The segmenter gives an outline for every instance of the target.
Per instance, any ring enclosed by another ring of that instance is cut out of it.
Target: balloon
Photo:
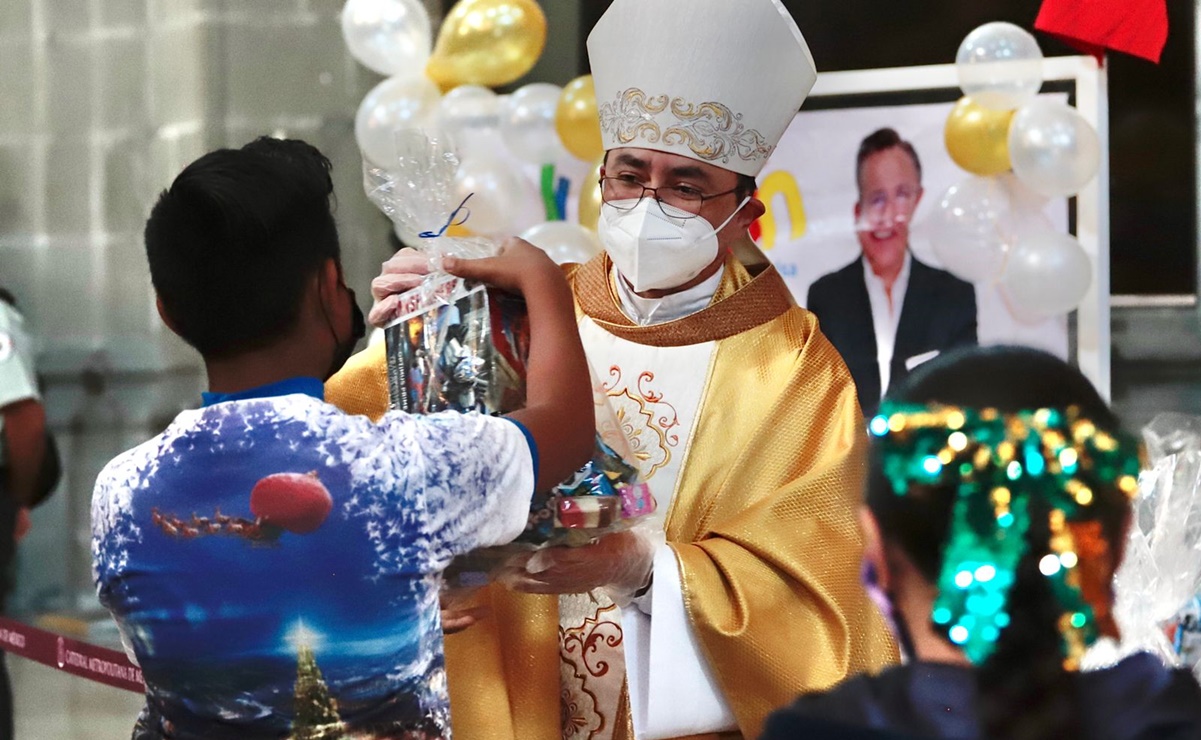
[[[546,251],[556,264],[585,263],[602,251],[599,239],[595,233],[578,224],[562,221],[553,221],[536,225],[521,234],[521,238]]]
[[[583,182],[578,203],[578,220],[581,225],[593,231],[597,230],[600,214],[600,210],[603,202],[600,185],[601,169],[603,165],[603,154],[601,155],[592,171]]]
[[[524,178],[520,170],[497,158],[486,156],[464,157],[457,174],[455,182],[456,202],[471,194],[471,198],[466,207],[471,213],[464,226],[473,233],[484,236],[508,237],[517,231],[515,224],[523,214],[526,199],[535,197],[531,192],[532,187]]]
[[[957,277],[970,282],[985,282],[999,278],[1004,267],[1006,254],[1012,238],[1013,211],[1008,191],[997,179],[972,177],[947,190],[937,205],[927,225],[932,247],[945,268]]]
[[[395,135],[399,129],[421,127],[437,105],[441,93],[435,85],[424,77],[412,78],[394,77],[383,81],[370,91],[360,105],[355,117],[355,136],[364,157],[371,162],[386,169],[396,160]]]
[[[577,158],[590,162],[604,153],[599,121],[598,107],[592,75],[588,75],[575,79],[565,87],[557,107],[555,125],[560,138],[567,150]]]
[[[440,128],[454,135],[467,128],[494,127],[498,122],[498,112],[501,100],[491,89],[474,85],[464,85],[455,88],[446,94],[438,104],[434,117]]]
[[[1063,315],[1077,308],[1087,293],[1092,281],[1092,266],[1088,255],[1073,236],[1050,230],[1045,230],[1026,235],[1018,240],[1011,252],[1002,282],[1002,288],[1010,303],[1022,317],[1045,318]]]
[[[352,55],[366,67],[385,75],[421,76],[431,54],[431,23],[427,10],[419,0],[347,0],[341,15],[341,24],[343,37]]]
[[[1039,193],[1053,197],[1074,195],[1084,188],[1096,175],[1100,167],[1101,147],[1097,132],[1079,112],[1064,103],[1050,99],[1040,98],[1023,107],[1014,117],[1009,136],[1009,146],[1014,172],[1026,186]]]
[[[547,31],[546,17],[536,0],[460,0],[451,10],[444,21],[426,71],[429,77],[445,90],[464,84],[472,84],[494,87],[510,84],[530,71],[541,55],[546,43]]]
[[[963,169],[973,174],[988,177],[1009,171],[1011,166],[1008,148],[1009,126],[1014,114],[1010,111],[997,111],[980,106],[969,97],[964,97],[956,104],[947,120],[945,128],[945,142],[952,159]]]
[[[1023,29],[1010,23],[994,22],[978,27],[965,38],[958,51],[956,62],[960,85],[966,95],[971,96],[979,105],[997,110],[1014,110],[1034,98],[1041,88],[1043,55],[1034,37]]]
[[[500,132],[506,146],[512,154],[522,161],[542,165],[555,163],[561,151],[561,145],[555,131],[555,113],[562,90],[558,86],[546,83],[536,83],[519,88],[502,103],[500,113]]]

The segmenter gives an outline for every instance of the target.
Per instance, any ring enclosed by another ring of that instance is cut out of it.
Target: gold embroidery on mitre
[[[752,162],[764,162],[775,149],[758,130],[746,128],[742,121],[743,115],[718,102],[691,103],[680,97],[671,98],[667,95],[649,96],[641,89],[631,88],[617,95],[616,100],[601,105],[599,115],[602,130],[623,145],[630,145],[640,138],[649,143],[663,143],[668,146],[686,146],[700,159],[727,163],[733,157]]]

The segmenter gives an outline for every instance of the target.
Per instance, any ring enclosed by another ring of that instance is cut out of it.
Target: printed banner
[[[943,268],[927,240],[925,223],[948,188],[971,177],[952,162],[944,144],[944,127],[953,103],[847,108],[799,113],[760,177],[760,199],[768,206],[767,214],[759,221],[759,244],[780,270],[800,305],[806,305],[810,286],[820,277],[840,270],[859,258],[861,250],[855,229],[854,207],[859,199],[856,164],[860,142],[877,130],[889,126],[914,146],[920,160],[923,193],[913,219],[909,244],[913,255],[930,267]],[[1018,344],[1040,348],[1067,359],[1070,351],[1067,316],[1028,323],[1013,317],[997,285],[975,284],[979,344]],[[1067,230],[1068,217],[1067,200],[1059,199],[1048,204],[1046,214],[1056,228]]]

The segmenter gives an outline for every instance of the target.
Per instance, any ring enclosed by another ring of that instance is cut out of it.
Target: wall
[[[366,303],[370,279],[389,253],[387,221],[362,196],[358,153],[353,140],[353,116],[358,103],[379,77],[356,64],[346,53],[337,21],[343,0],[5,0],[0,5],[0,205],[0,282],[14,292],[41,342],[40,365],[45,375],[47,408],[66,462],[66,479],[56,498],[34,514],[35,528],[22,550],[16,609],[96,610],[89,574],[89,502],[92,482],[107,459],[160,431],[181,408],[195,404],[204,380],[195,354],[163,329],[157,317],[141,241],[142,224],[155,197],[186,164],[213,147],[240,145],[262,134],[306,138],[332,157],[348,280]],[[438,17],[440,3],[427,3]]]

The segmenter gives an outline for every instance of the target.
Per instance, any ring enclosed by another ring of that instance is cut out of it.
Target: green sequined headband
[[[1066,668],[1075,669],[1085,649],[1098,639],[1098,619],[1108,620],[1109,593],[1102,576],[1082,566],[1081,561],[1108,548],[1100,530],[1094,488],[1114,485],[1131,499],[1138,491],[1139,447],[1134,439],[1101,431],[1074,407],[1014,413],[886,402],[869,424],[870,433],[881,441],[883,472],[897,496],[908,496],[912,487],[955,485],[957,490],[932,613],[933,624],[975,664],[983,663],[993,652],[1001,632],[1010,622],[1007,603],[1019,563],[1030,547],[1031,503],[1037,496],[1051,512],[1049,552],[1038,564],[1063,612],[1059,623]]]

